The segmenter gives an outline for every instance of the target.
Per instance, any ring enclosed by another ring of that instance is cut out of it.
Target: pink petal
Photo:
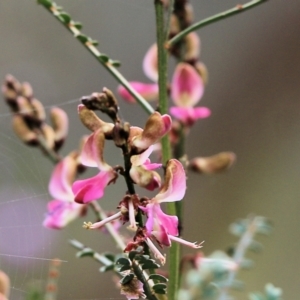
[[[186,189],[186,176],[185,171],[182,165],[179,161],[175,159],[170,159],[166,167],[165,181],[161,191],[151,200],[157,203],[177,201],[181,200],[184,197]]]
[[[158,81],[158,70],[157,51],[157,45],[155,44],[153,44],[146,53],[146,54],[143,61],[143,69],[146,76],[153,81],[156,82]]]
[[[158,100],[158,93],[159,93],[157,84],[150,83],[134,82],[130,82],[130,84],[133,88],[135,90],[143,97],[148,101]],[[126,101],[130,103],[136,103],[136,101],[133,96],[129,93],[127,89],[120,85],[117,90],[118,94]]]
[[[154,112],[148,119],[145,125],[145,127],[143,131],[140,135],[133,137],[132,142],[132,146],[136,148],[137,148],[137,153],[140,153],[147,149],[161,139],[171,128],[172,124],[172,120],[170,116],[166,114],[162,116],[159,112]]]
[[[198,73],[190,64],[186,63],[179,63],[177,66],[173,75],[171,86],[171,96],[175,105],[183,107],[191,107],[195,105],[199,101],[203,95],[204,91],[204,84],[202,79]]]
[[[64,227],[68,224],[75,219],[80,216],[84,208],[84,205],[73,202],[69,202],[57,200],[53,200],[48,203],[48,213],[43,223],[44,226],[48,228],[56,229],[60,229]]]
[[[71,188],[71,184],[76,175],[77,163],[71,156],[67,156],[55,166],[51,176],[48,188],[51,195],[57,199],[62,200],[68,201],[72,201],[73,195]]]
[[[93,167],[97,167],[101,170],[107,169],[107,165],[104,160],[103,158],[103,154],[105,141],[105,137],[101,130],[102,129],[99,129],[92,134],[91,134],[85,142],[83,146],[83,147],[80,158],[81,158],[81,163],[86,166]]]
[[[155,205],[155,213],[156,217],[165,229],[167,233],[171,235],[176,236],[179,234],[178,231],[178,217],[165,214],[161,209],[160,205]]]
[[[160,187],[161,179],[158,173],[157,172],[145,169],[143,166],[132,166],[129,173],[132,180],[138,185],[147,189],[151,191],[159,187]]]
[[[151,145],[149,148],[142,153],[140,154],[131,156],[131,162],[133,166],[139,166],[145,164],[147,162],[148,158],[151,154],[153,150],[153,146]]]
[[[104,190],[108,184],[112,182],[116,177],[117,176],[113,169],[111,169],[107,171],[103,171],[99,172],[96,176],[83,180],[79,180],[73,183],[72,189],[75,195],[75,201],[78,203],[87,203],[97,199],[102,198],[104,194]]]
[[[205,107],[198,107],[192,108],[188,107],[175,107],[175,106],[170,108],[170,112],[172,116],[179,120],[183,123],[187,125],[191,125],[196,121],[199,119],[205,118],[209,117],[211,114],[211,110]]]

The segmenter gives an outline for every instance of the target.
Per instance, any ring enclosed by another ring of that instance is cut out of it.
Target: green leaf
[[[143,264],[142,263],[142,268],[143,270],[150,269],[156,269],[160,267],[161,266],[156,263],[149,261],[148,261],[146,262]]]
[[[83,26],[82,23],[78,22],[74,22],[73,20],[72,25],[79,30],[81,30]]]
[[[69,16],[66,12],[61,12],[59,16],[60,16],[61,20],[62,19],[65,24],[69,24],[71,20],[70,14]]]
[[[125,265],[129,266],[128,265],[130,266],[131,264],[130,260],[124,257],[120,257],[122,258],[119,258],[116,262],[117,265]]]
[[[166,289],[167,287],[168,286],[164,283],[158,283],[152,286],[154,287],[152,287],[154,290],[159,289]]]
[[[86,257],[90,257],[94,256],[94,251],[90,248],[84,248],[84,249],[78,252],[77,252],[76,256],[77,258]]]
[[[82,34],[77,35],[75,37],[81,42],[85,44],[88,40],[88,37]]]
[[[73,246],[78,249],[81,249],[85,247],[82,243],[76,240],[69,240],[69,243]]]
[[[98,58],[101,62],[106,63],[109,61],[109,57],[105,54],[100,54],[98,57]]]
[[[126,271],[131,269],[131,266],[129,265],[123,265],[122,267],[117,270],[120,272]]]
[[[129,273],[129,274],[123,277],[120,281],[121,284],[123,285],[128,283],[134,278],[134,274],[133,273]]]
[[[121,66],[121,62],[117,60],[112,60],[111,63],[114,67],[120,67]]]
[[[168,279],[165,277],[161,275],[157,274],[150,274],[149,277],[149,279],[156,280],[160,282],[168,282]]]
[[[104,272],[109,271],[114,269],[114,264],[110,264],[112,265],[104,266],[103,266],[100,268],[99,269],[100,272]]]
[[[88,43],[90,43],[95,46],[98,46],[99,42],[96,40],[90,39],[89,38]]]
[[[109,259],[110,261],[114,262],[115,260],[115,255],[111,253],[103,253],[102,255]]]
[[[37,0],[38,4],[42,4],[43,5],[47,8],[49,8],[53,5],[52,1],[46,0]]]
[[[166,290],[162,289],[158,289],[153,291],[157,294],[166,294],[167,293]]]
[[[143,263],[147,261],[151,260],[149,255],[140,255],[135,258],[135,259],[139,261],[141,263]],[[153,260],[152,260],[153,262],[155,261]]]

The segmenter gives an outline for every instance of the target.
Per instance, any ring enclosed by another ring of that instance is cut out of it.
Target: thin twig
[[[237,5],[233,8],[217,14],[205,19],[198,22],[192,25],[179,33],[172,38],[166,43],[165,47],[168,49],[182,39],[187,35],[192,32],[197,30],[205,26],[218,21],[229,17],[236,14],[241,13],[256,6],[265,2],[269,0],[253,0],[243,5]]]

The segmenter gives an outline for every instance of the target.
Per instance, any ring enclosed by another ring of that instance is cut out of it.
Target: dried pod
[[[9,278],[4,272],[0,271],[0,299],[6,300],[9,295],[10,287],[10,280]]]
[[[95,131],[101,128],[101,129],[104,134],[106,139],[111,139],[114,126],[114,124],[105,122],[100,119],[94,112],[83,105],[79,105],[78,107],[78,111],[81,122],[91,131]]]
[[[15,114],[12,118],[12,124],[13,130],[18,137],[25,143],[29,145],[35,146],[38,145],[37,135],[36,134],[33,130],[29,128],[23,117],[21,115]]]
[[[210,174],[214,174],[219,173],[226,170],[230,168],[235,161],[236,159],[236,155],[232,152],[222,152],[215,155],[208,157],[200,157],[194,158],[191,162],[190,160],[189,168],[193,170],[201,173]]]
[[[55,133],[52,127],[45,123],[43,123],[41,127],[42,134],[43,134],[46,144],[46,146],[50,149],[54,149],[55,145]]]
[[[68,117],[65,111],[60,108],[56,107],[53,107],[50,112],[50,116],[52,125],[55,135],[55,149],[56,151],[60,149],[64,142],[67,136],[68,132]]]

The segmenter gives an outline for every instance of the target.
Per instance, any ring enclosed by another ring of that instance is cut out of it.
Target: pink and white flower
[[[59,162],[53,170],[49,184],[49,192],[55,199],[48,203],[48,212],[45,219],[43,223],[44,226],[49,228],[60,229],[64,227],[69,223],[78,217],[82,215],[85,209],[85,205],[79,204],[74,202],[74,195],[71,188],[71,185],[77,173],[77,168],[78,164],[77,159],[77,154],[72,153]]]
[[[86,166],[91,167],[97,167],[101,171],[95,176],[87,179],[75,181],[72,186],[73,193],[75,194],[75,201],[78,203],[82,203],[86,204],[92,201],[103,197],[106,186],[113,182],[117,179],[117,174],[112,167],[105,162],[103,158],[104,145],[105,141],[105,136],[100,128],[90,135],[86,141],[83,147],[81,155],[81,163]]]
[[[209,117],[211,113],[209,109],[205,107],[193,107],[198,103],[202,97],[204,92],[204,83],[201,77],[194,67],[187,63],[179,63],[176,67],[175,71],[173,75],[171,86],[171,96],[173,101],[176,106],[170,108],[170,112],[175,118],[179,120],[184,124],[190,126],[197,120],[203,118]]]
[[[177,159],[170,159],[166,167],[165,181],[159,193],[153,198],[150,201],[145,207],[140,207],[147,215],[148,218],[146,224],[146,228],[148,235],[154,237],[161,245],[170,246],[171,244],[171,240],[181,243],[193,248],[201,248],[199,244],[189,242],[177,237],[179,233],[178,230],[178,217],[165,214],[161,209],[160,204],[166,202],[180,201],[184,197],[186,189],[186,176],[182,165]]]

